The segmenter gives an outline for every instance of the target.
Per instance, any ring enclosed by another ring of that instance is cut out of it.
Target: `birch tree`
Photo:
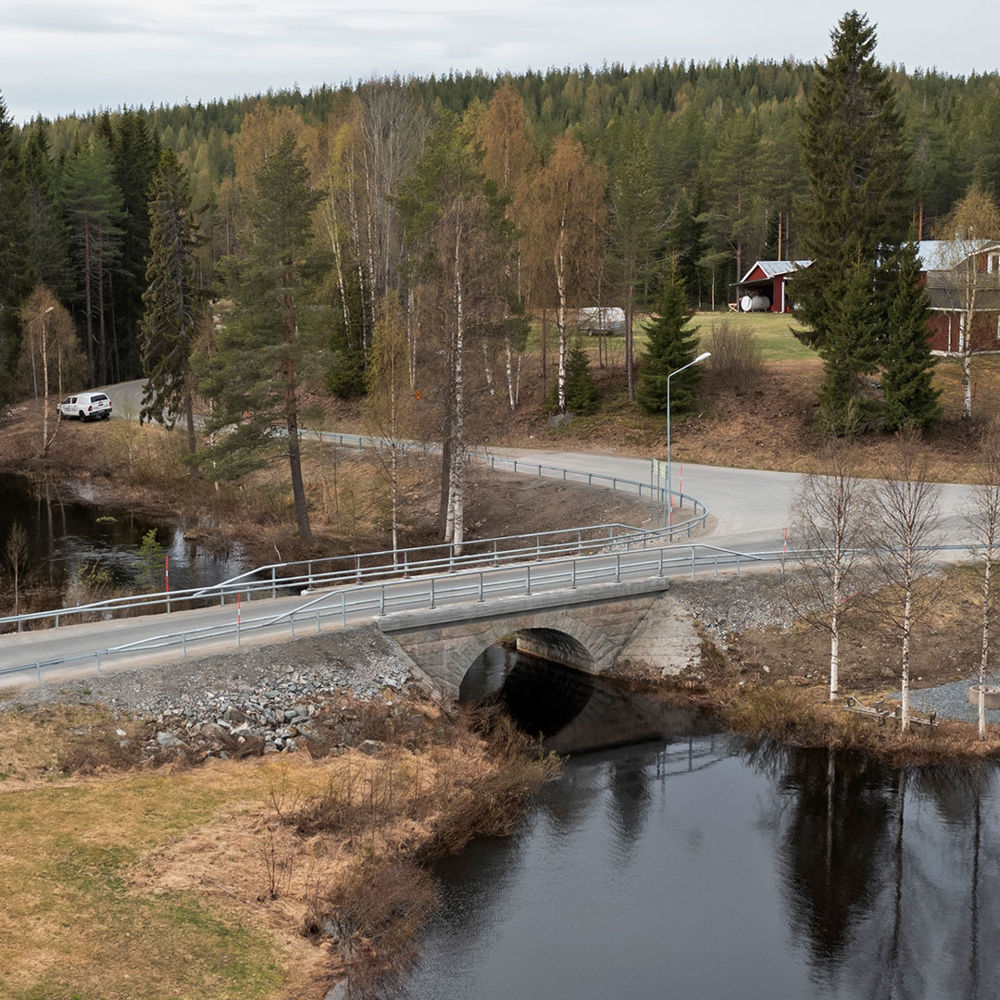
[[[588,160],[579,141],[568,133],[556,138],[548,160],[538,173],[526,197],[525,217],[528,242],[537,258],[538,284],[541,297],[554,293],[559,344],[557,383],[557,403],[560,414],[566,411],[565,391],[568,344],[567,326],[570,303],[577,300],[587,285],[596,246],[593,234],[606,228],[605,191],[607,184],[605,168]]]
[[[47,454],[56,432],[49,433],[50,410],[54,409],[50,402],[53,388],[58,400],[62,397],[64,381],[75,380],[83,377],[86,370],[86,364],[79,347],[71,315],[46,286],[39,284],[21,307],[19,313],[23,332],[19,370],[22,384],[29,384],[42,404],[42,427],[38,454],[43,457]]]
[[[405,437],[412,421],[413,397],[409,383],[409,363],[406,318],[396,295],[386,294],[379,303],[369,365],[369,389],[364,405],[364,418],[370,432],[381,440],[378,450],[388,488],[390,529],[394,559],[399,547],[399,535],[401,524],[401,472],[405,449]]]
[[[872,549],[877,568],[889,592],[886,613],[900,640],[901,726],[904,731],[909,728],[910,658],[913,627],[929,603],[928,596],[918,593],[918,584],[931,570],[931,558],[925,547],[934,544],[938,521],[938,488],[927,481],[926,460],[921,456],[914,437],[904,434],[898,438],[895,455],[884,470],[885,478],[875,485],[867,533],[868,546]]]
[[[486,177],[494,182],[501,197],[506,200],[508,217],[522,233],[528,221],[524,216],[526,194],[532,172],[537,167],[537,155],[523,100],[509,80],[498,89],[477,126],[477,139],[483,150],[482,168]],[[503,347],[508,406],[513,411],[517,406],[521,354],[527,341],[527,325],[518,321],[516,315],[503,328]],[[512,262],[513,272],[510,276],[519,313],[524,296],[522,279],[521,249],[518,243]]]
[[[959,201],[939,228],[939,236],[945,243],[943,264],[951,270],[929,276],[928,285],[944,283],[951,292],[959,324],[957,354],[961,365],[963,397],[963,419],[972,419],[972,360],[984,338],[975,336],[979,331],[986,332],[988,346],[992,350],[995,345],[995,310],[997,294],[1000,289],[1000,267],[990,267],[988,262],[1000,253],[1000,208],[991,196],[974,188]],[[989,319],[977,315],[988,295],[992,299]]]
[[[637,114],[632,113],[618,125],[612,169],[610,173],[608,238],[615,274],[624,305],[625,321],[625,357],[629,402],[635,399],[633,328],[637,297],[654,273],[657,246],[667,225],[658,194],[654,168],[647,137]]]
[[[466,353],[469,339],[474,333],[498,326],[505,318],[509,300],[506,285],[513,234],[493,185],[485,181],[473,143],[456,116],[446,113],[431,132],[426,149],[401,194],[400,205],[411,250],[414,278],[420,290],[421,309],[416,322],[431,335],[434,330],[445,332],[441,348],[446,358],[443,441],[442,493],[444,497],[443,538],[461,552],[464,536],[466,418],[467,414]]]
[[[805,590],[802,596],[791,584],[788,589],[795,613],[812,627],[830,636],[829,697],[832,702],[838,698],[840,667],[840,643],[844,609],[858,582],[858,554],[864,542],[864,528],[870,516],[871,485],[857,478],[851,456],[842,445],[834,442],[828,448],[825,474],[812,474],[805,477],[792,505],[792,531]]]
[[[978,687],[978,733],[981,740],[986,740],[985,684],[988,672],[990,652],[996,617],[992,592],[994,566],[1000,553],[1000,438],[994,431],[983,438],[984,466],[981,481],[974,487],[967,517],[971,532],[974,556],[981,561],[980,614],[980,653]]]

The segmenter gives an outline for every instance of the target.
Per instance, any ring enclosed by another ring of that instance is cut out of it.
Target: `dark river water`
[[[84,492],[67,499],[66,492],[50,484],[33,484],[24,477],[8,476],[0,478],[0,547],[6,546],[12,524],[19,523],[28,536],[27,587],[43,585],[62,590],[66,603],[73,603],[75,586],[81,575],[96,570],[104,573],[112,586],[129,590],[164,591],[168,569],[170,590],[211,584],[240,573],[245,568],[241,552],[237,549],[222,553],[207,550],[185,537],[186,523],[138,515],[126,509],[88,503]],[[152,529],[162,553],[152,561],[140,558],[141,539]]]
[[[698,720],[673,714],[663,739],[573,756],[559,779],[546,786],[520,830],[510,838],[481,841],[439,865],[443,906],[427,929],[417,968],[399,996],[408,1000],[651,1000],[655,998],[995,998],[1000,996],[1000,812],[995,767],[892,770],[862,755],[796,750],[770,744],[754,746],[705,730]]]

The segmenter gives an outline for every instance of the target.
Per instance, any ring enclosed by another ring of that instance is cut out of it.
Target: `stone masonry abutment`
[[[606,674],[621,666],[637,666],[673,674],[697,658],[698,640],[690,620],[667,595],[669,580],[661,579],[585,587],[568,592],[545,593],[389,615],[376,619],[380,630],[394,639],[443,697],[456,700],[463,677],[482,652],[500,640],[515,634],[520,649],[592,674]]]

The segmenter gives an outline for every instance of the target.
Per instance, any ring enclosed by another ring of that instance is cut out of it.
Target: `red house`
[[[731,287],[735,290],[735,303],[730,303],[730,311],[753,312],[766,311],[780,313],[791,312],[793,303],[787,286],[794,280],[794,273],[811,265],[812,261],[801,260],[799,261],[757,261],[742,279]]]
[[[922,278],[931,305],[930,338],[932,352],[946,355],[1000,351],[1000,242],[993,240],[967,240],[921,241],[918,246]]]

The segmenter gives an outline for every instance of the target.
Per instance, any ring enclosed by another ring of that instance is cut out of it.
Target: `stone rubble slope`
[[[114,712],[148,719],[155,731],[154,743],[146,750],[196,750],[204,754],[225,757],[242,746],[260,746],[265,753],[294,749],[317,735],[313,724],[318,712],[338,696],[348,695],[361,702],[381,698],[388,691],[403,694],[417,687],[410,662],[398,647],[372,626],[270,646],[250,646],[225,654],[133,670],[120,670],[66,682],[52,682],[22,690],[2,704],[0,708],[46,704],[50,702],[106,705]]]

